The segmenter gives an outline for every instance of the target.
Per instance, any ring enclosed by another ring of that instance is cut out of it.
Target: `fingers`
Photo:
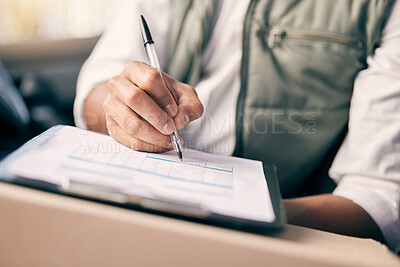
[[[143,120],[134,112],[119,99],[111,99],[112,95],[106,98],[103,106],[108,118],[111,118],[128,134],[147,143],[155,145],[163,148],[168,149],[172,148],[171,143],[170,137],[159,132],[152,126]]]
[[[204,111],[203,105],[201,103],[197,98],[197,94],[191,92],[195,90],[193,89],[191,90],[188,90],[188,92],[180,97],[180,100],[178,112],[174,120],[177,128],[179,130],[181,129],[191,121],[193,121],[201,117]]]
[[[119,99],[127,106],[152,125],[160,132],[166,135],[170,135],[175,129],[175,123],[171,118],[158,104],[154,102],[152,98],[130,81],[125,78],[120,76],[116,76],[109,81],[108,86],[109,91],[112,96]]]
[[[201,117],[204,111],[204,108],[198,97],[198,96],[194,88],[189,85],[181,83],[177,81],[168,75],[164,75],[165,80],[169,87],[177,96],[179,100],[178,111],[174,119],[177,129],[180,130],[191,121],[195,120]]]
[[[158,71],[143,63],[137,62],[132,62],[127,64],[121,74],[114,77],[108,81],[107,86],[109,93],[104,103],[103,107],[106,114],[107,125],[107,129],[110,135],[121,143],[133,149],[137,150],[155,152],[170,150],[172,146],[169,135],[173,133],[176,129],[180,129],[190,122],[200,117],[203,113],[204,109],[193,87],[179,82],[166,74],[164,74],[162,78]]]
[[[131,135],[124,130],[113,118],[109,117],[107,119],[107,127],[109,135],[115,139],[115,140],[124,145],[132,149],[137,151],[158,152],[163,152],[169,150],[169,149],[145,142]]]
[[[123,72],[129,80],[133,83],[138,87],[143,90],[166,112],[167,112],[170,117],[174,117],[178,110],[176,102],[170,91],[167,87],[159,72],[148,65],[142,62],[129,62],[125,67]]]

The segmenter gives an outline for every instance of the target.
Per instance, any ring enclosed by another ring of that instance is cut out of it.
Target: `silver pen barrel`
[[[171,141],[178,156],[178,157],[181,161],[183,160],[182,147],[179,135],[177,130],[176,130],[170,135]]]
[[[152,39],[149,29],[145,20],[141,15],[140,25],[146,53],[150,64],[152,68],[156,69],[159,73],[164,83],[165,83],[162,73],[158,58],[154,47],[154,42]],[[182,161],[183,160],[182,147],[179,135],[177,130],[175,130],[170,136],[173,146],[177,154],[179,159]]]

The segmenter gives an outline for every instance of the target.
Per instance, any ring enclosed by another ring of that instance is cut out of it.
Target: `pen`
[[[140,25],[141,33],[143,40],[146,53],[149,61],[152,68],[156,69],[159,73],[164,82],[162,73],[156,52],[154,46],[154,42],[152,38],[151,34],[146,21],[142,15],[141,14]],[[180,142],[180,138],[177,130],[175,128],[175,131],[170,135],[171,141],[178,156],[181,162],[183,158],[182,150],[182,147]]]

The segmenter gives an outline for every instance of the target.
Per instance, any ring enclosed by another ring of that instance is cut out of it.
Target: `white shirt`
[[[400,253],[400,223],[399,219],[400,197],[400,123],[396,119],[400,114],[400,1],[397,1],[383,32],[381,44],[367,60],[368,68],[360,72],[356,79],[350,109],[349,132],[332,165],[330,175],[339,184],[333,194],[350,199],[366,210],[379,226],[390,248]],[[235,145],[235,131],[236,103],[240,86],[240,67],[242,52],[242,33],[244,17],[250,0],[223,0],[220,4],[212,34],[205,50],[202,65],[204,76],[195,88],[205,109],[203,117],[184,128],[180,133],[187,146],[209,152],[231,155]],[[86,125],[83,116],[83,102],[92,88],[97,84],[105,81],[121,72],[126,62],[134,60],[147,62],[138,25],[139,14],[143,14],[151,29],[161,66],[166,67],[166,46],[170,16],[169,0],[149,0],[121,1],[116,18],[103,35],[90,57],[83,66],[78,81],[74,112],[76,125],[85,129]]]

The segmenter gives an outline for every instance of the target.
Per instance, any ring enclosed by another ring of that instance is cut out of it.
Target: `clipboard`
[[[36,189],[44,191],[88,200],[149,213],[181,219],[231,229],[261,234],[265,234],[282,229],[286,219],[281,199],[279,187],[276,172],[276,167],[272,165],[264,166],[264,171],[275,218],[274,222],[263,222],[230,216],[222,215],[211,211],[200,204],[163,197],[152,198],[126,194],[112,188],[100,186],[93,184],[87,184],[74,181],[64,181],[59,185],[28,178],[20,177],[11,172],[10,165],[15,161],[44,142],[66,126],[59,125],[49,129],[43,133],[27,142],[0,162],[0,181]]]

